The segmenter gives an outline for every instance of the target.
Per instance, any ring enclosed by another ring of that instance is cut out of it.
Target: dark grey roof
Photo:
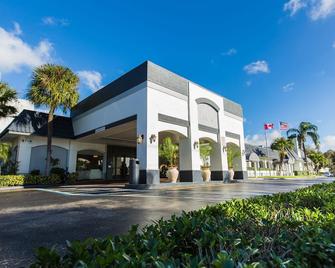
[[[0,135],[0,138],[9,132],[12,132],[28,134],[42,136],[47,136],[47,122],[48,114],[46,113],[29,110],[23,110],[20,114],[16,116],[10,124],[6,127]],[[53,137],[64,138],[73,138],[74,136],[72,121],[69,117],[55,115],[53,123]]]
[[[272,160],[279,159],[279,153],[276,151],[270,149],[272,148],[268,148],[268,151],[266,147],[264,147],[256,146],[248,144],[245,144],[245,147],[246,155],[250,155],[253,152],[257,154],[260,158],[268,158]]]
[[[150,81],[186,96],[188,96],[189,87],[188,86],[189,80],[186,79],[162,67],[149,61],[146,61],[128,72],[78,103],[71,111],[71,117],[74,117],[83,113],[112,98],[113,98],[146,81]],[[224,104],[225,110],[238,116],[243,117],[242,107],[236,103],[224,98]]]

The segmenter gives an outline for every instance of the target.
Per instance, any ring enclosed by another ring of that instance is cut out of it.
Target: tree
[[[6,163],[8,160],[10,156],[10,145],[5,143],[1,143],[0,146],[0,160],[2,163]],[[1,165],[0,167],[0,175],[1,173]]]
[[[167,163],[170,167],[175,167],[177,163],[177,158],[179,150],[179,149],[178,145],[173,143],[171,138],[169,137],[167,137],[163,139],[162,144],[160,144],[159,149],[159,156],[163,158]]]
[[[286,139],[283,137],[282,137],[274,140],[274,141],[271,145],[271,149],[274,150],[278,151],[280,159],[280,172],[282,172],[283,164],[284,160],[287,155],[287,151],[290,150],[292,150],[294,148],[294,144],[292,140],[290,139]]]
[[[316,151],[310,151],[308,154],[308,156],[314,164],[316,173],[319,173],[319,170],[324,167],[328,165],[329,163],[328,159],[326,157],[323,153]]]
[[[299,147],[303,152],[304,154],[304,160],[307,167],[307,155],[305,143],[309,136],[312,140],[317,149],[319,149],[320,143],[320,141],[318,133],[318,127],[309,122],[301,122],[298,128],[293,128],[288,130],[287,133],[288,138],[292,140],[293,139],[297,139]]]
[[[49,108],[47,128],[47,147],[46,170],[46,174],[48,175],[50,171],[52,138],[53,130],[53,123],[54,113],[56,109],[61,109],[64,113],[71,108],[77,103],[79,98],[78,89],[79,78],[69,68],[52,64],[45,64],[36,68],[33,72],[32,80],[26,97],[37,106],[46,106]]]
[[[208,168],[209,166],[208,160],[210,156],[212,151],[212,147],[210,143],[208,142],[204,143],[200,143],[200,157],[202,161],[203,165],[204,168]]]
[[[239,159],[241,158],[241,154],[239,146],[236,146],[238,145],[232,143],[228,143],[227,146],[227,156],[228,168],[230,169],[234,168],[234,160]]]
[[[8,116],[13,115],[17,112],[17,109],[9,103],[11,103],[17,101],[17,94],[15,90],[9,87],[7,83],[1,82],[0,83],[0,118],[3,118]]]

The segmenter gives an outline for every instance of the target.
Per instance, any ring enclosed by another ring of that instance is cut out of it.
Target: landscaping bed
[[[335,267],[335,182],[327,184],[319,184],[289,193],[284,193],[241,200],[233,200],[188,213],[184,213],[180,216],[173,216],[168,220],[160,220],[140,230],[135,225],[127,234],[120,236],[108,237],[104,239],[90,239],[68,243],[65,253],[61,255],[54,249],[38,248],[34,267]]]

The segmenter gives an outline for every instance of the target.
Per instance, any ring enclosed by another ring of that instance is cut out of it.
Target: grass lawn
[[[321,175],[301,175],[297,176],[260,176],[256,178],[260,178],[273,179],[279,178],[277,179],[286,179],[286,178],[288,179],[293,178],[291,179],[298,178],[302,178],[306,179],[310,178],[311,179],[315,178],[322,177]],[[257,177],[248,177],[251,179],[255,178]]]
[[[239,200],[234,200],[211,206],[195,211],[184,213],[180,216],[173,216],[168,220],[160,220],[140,230],[135,226],[125,235],[98,239],[92,238],[85,241],[79,241],[69,242],[66,251],[61,254],[53,249],[39,248],[34,267],[246,267],[335,267],[335,182],[315,185],[292,192]]]

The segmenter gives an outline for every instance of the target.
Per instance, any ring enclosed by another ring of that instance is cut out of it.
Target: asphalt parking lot
[[[33,259],[34,249],[40,246],[49,246],[56,245],[60,249],[64,248],[66,240],[80,240],[90,237],[100,237],[125,233],[132,224],[146,225],[162,217],[166,218],[174,214],[179,214],[182,210],[189,211],[234,198],[240,198],[291,191],[317,183],[334,181],[328,178],[317,178],[319,179],[253,180],[248,180],[242,183],[226,184],[213,184],[191,187],[180,187],[155,190],[133,190],[121,188],[116,185],[84,185],[78,186],[37,189],[31,189],[5,192],[0,190],[0,267],[17,267],[28,266]]]

